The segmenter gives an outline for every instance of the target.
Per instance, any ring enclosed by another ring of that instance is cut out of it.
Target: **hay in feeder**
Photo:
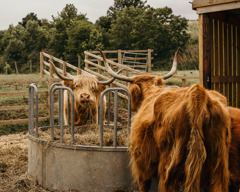
[[[74,141],[74,145],[96,146],[100,146],[100,126],[95,124],[85,124],[87,125],[77,126],[75,128]],[[128,133],[127,128],[124,128],[117,131],[117,146],[120,147],[127,147],[128,139]],[[103,146],[113,146],[113,138],[114,132],[113,128],[108,127],[104,127],[103,138]],[[71,132],[70,127],[64,127],[64,134],[63,138],[64,144],[71,144]],[[39,138],[47,141],[51,141],[51,128],[47,129],[49,130],[43,131],[39,131]],[[58,128],[54,128],[54,142],[60,143],[60,129]]]

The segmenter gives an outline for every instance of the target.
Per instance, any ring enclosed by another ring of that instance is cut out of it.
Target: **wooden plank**
[[[239,78],[240,74],[240,67],[239,69],[240,65],[240,27],[237,27],[236,32],[236,46],[237,44],[236,49],[236,74]],[[240,109],[240,83],[237,83],[237,91],[236,95],[237,103],[237,107],[239,107]]]
[[[236,45],[235,44],[235,29],[233,25],[231,25],[231,55],[232,59],[231,59],[232,61],[231,66],[232,64],[231,68],[231,72],[232,76],[236,76],[236,57],[235,52],[236,54],[235,49]],[[235,99],[236,91],[236,83],[234,82],[232,82],[232,106],[235,107],[236,107],[236,97]]]
[[[125,69],[134,73],[140,74],[144,74],[143,72],[136,70],[133,69],[124,65],[120,64],[117,63],[107,59],[107,60],[109,63],[110,64],[117,66],[117,67]],[[90,56],[102,61],[103,61],[102,57],[92,54],[89,52],[86,51],[84,52],[85,56]]]
[[[57,62],[61,64],[63,64],[65,62],[67,67],[68,67],[76,71],[77,71],[77,67],[76,67],[69,63],[57,58],[50,55],[44,52],[43,51],[43,56],[49,58],[49,60],[52,56],[52,60]]]
[[[170,78],[186,79],[199,79],[199,77],[197,76],[188,76],[178,75],[174,75]]]
[[[13,120],[2,120],[0,121],[0,125],[4,125],[17,124],[24,123],[28,123],[28,119],[15,119]],[[39,117],[38,120],[41,121],[49,121],[49,117]],[[54,117],[54,119],[56,119],[59,117]]]
[[[232,83],[240,83],[240,77],[238,76],[212,76],[211,79],[212,82],[217,82]]]
[[[28,92],[8,92],[4,93],[0,93],[0,96],[23,96],[28,95]],[[37,94],[42,95],[48,95],[48,92],[40,92]]]
[[[223,71],[222,66],[223,64],[221,54],[222,56],[222,33],[221,35],[222,31],[222,26],[220,21],[218,21],[218,76],[222,76]],[[222,82],[220,81],[218,84],[218,89],[220,93],[224,93],[223,92]]]
[[[211,48],[210,41],[211,43],[210,25],[210,19],[209,15],[204,14],[203,17],[203,84],[205,88],[210,89],[211,89]]]
[[[98,69],[102,69],[102,70],[106,71],[106,68],[100,65],[95,63],[88,60],[84,60],[84,62],[94,66]],[[87,68],[92,68],[88,66]],[[85,69],[86,69],[86,68],[85,67]]]
[[[226,4],[227,3],[223,4],[215,5],[213,6],[199,7],[196,9],[198,15],[199,14],[203,14],[207,13],[218,12],[232,10],[239,9],[240,7],[240,3],[239,1],[237,2],[233,2]]]
[[[227,45],[226,58],[231,58],[230,57],[229,44],[230,43],[229,36],[229,32],[230,32],[229,28],[229,24],[227,24],[227,35],[226,33],[227,37]],[[227,93],[226,98],[227,96],[228,105],[230,102],[229,98],[230,96],[230,87],[228,82],[227,84]],[[228,76],[230,75],[229,70],[229,66],[230,64],[229,59],[227,59],[227,64],[226,73],[227,71],[226,75]]]
[[[8,83],[12,83],[27,82],[32,82],[30,83],[35,82],[46,82],[50,79],[48,78],[14,78],[10,79],[0,79],[0,82],[6,83],[10,82]],[[56,80],[59,78],[55,79]]]
[[[235,51],[234,49],[235,53],[235,60],[236,58],[235,63],[235,75],[238,76],[239,76],[238,71],[239,70],[238,67],[239,67],[238,64],[238,45],[239,47],[238,42],[238,28],[239,27],[235,26],[235,35],[234,33],[235,37]],[[235,95],[235,97],[236,105],[234,106],[239,107],[239,98],[238,100],[239,95],[238,93],[239,85],[237,82],[235,85],[235,91],[236,89]]]
[[[0,111],[4,111],[15,110],[21,110],[25,109],[23,110],[28,110],[29,106],[27,105],[22,105],[18,106],[6,106],[0,107]],[[38,107],[40,109],[48,108],[50,106],[47,104],[39,104]],[[54,106],[58,107],[58,103],[55,103]]]
[[[222,58],[223,72],[222,76],[226,76],[226,69],[225,71],[226,66],[226,62],[225,49],[226,48],[225,41],[225,24],[226,23],[222,22]],[[223,95],[226,95],[226,85],[223,81],[222,85],[223,83]]]
[[[141,53],[146,52],[147,54],[147,50],[121,50],[121,52],[126,52],[137,53]],[[103,53],[118,53],[118,51],[116,50],[102,50]],[[99,51],[88,51],[86,52],[95,53],[99,53]],[[151,49],[151,52],[155,51]]]
[[[216,74],[217,68],[217,51],[216,53],[217,47],[216,49],[217,45],[217,34],[216,30],[217,24],[216,26],[216,21],[217,20],[213,19],[212,24],[213,29],[212,34],[213,34],[212,51],[213,64],[212,68],[213,66],[212,73],[213,71],[212,75],[214,76],[218,75]],[[213,85],[213,89],[216,90],[216,84],[214,81]]]
[[[43,61],[44,61],[43,52],[40,52],[40,77],[43,78],[44,78],[44,74],[43,70],[44,66]]]
[[[203,16],[201,13],[199,16],[198,26],[199,30],[199,72],[200,84],[203,85]]]

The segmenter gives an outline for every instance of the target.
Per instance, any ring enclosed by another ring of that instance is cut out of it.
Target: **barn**
[[[240,0],[193,0],[192,7],[197,12],[199,19],[199,63],[200,81],[206,88],[218,91],[227,97],[229,105],[235,107],[240,107],[240,36]]]

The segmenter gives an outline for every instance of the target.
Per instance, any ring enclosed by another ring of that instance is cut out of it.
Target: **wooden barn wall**
[[[227,97],[229,105],[235,107],[240,107],[240,97],[239,99],[240,93],[240,27],[237,25],[226,21],[221,18],[214,17],[214,15],[210,17],[211,45],[211,88],[219,92]]]

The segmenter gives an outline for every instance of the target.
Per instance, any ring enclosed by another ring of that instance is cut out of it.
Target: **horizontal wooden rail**
[[[0,93],[0,96],[21,96],[28,95],[28,92],[8,92],[4,93]],[[39,95],[48,95],[48,94],[47,90],[46,92],[39,92]]]
[[[25,109],[23,110],[28,110],[29,106],[27,105],[21,105],[17,106],[4,106],[0,107],[0,111],[5,111],[16,110],[20,110]],[[46,108],[46,109],[50,106],[47,104],[39,104],[38,107],[39,109],[43,109]],[[58,103],[55,103],[54,106],[57,107],[58,107]]]
[[[110,60],[107,60],[109,63],[110,64],[114,65],[120,68],[122,68],[126,70],[130,71],[137,74],[144,74],[143,72],[133,69],[130,67],[128,67],[124,65],[114,62]],[[102,57],[92,54],[89,52],[85,51],[84,54],[92,57],[98,59],[98,60],[103,61]],[[84,61],[85,62],[87,62],[86,58]]]
[[[177,75],[172,75],[174,76],[170,78],[186,79],[199,79],[199,77],[197,76],[191,76]]]
[[[27,82],[46,82],[50,79],[48,78],[31,78],[33,79],[27,78],[15,78],[11,79],[0,79],[0,82],[8,83],[6,82],[12,83]],[[51,78],[51,80],[57,80],[55,79]],[[56,79],[58,80],[60,79]]]
[[[14,119],[12,120],[0,120],[0,125],[5,125],[14,124],[18,124],[21,123],[19,124],[23,123],[21,124],[26,123],[28,123],[28,119]],[[48,121],[51,119],[48,117],[39,117],[38,120],[41,121]],[[59,117],[55,116],[54,119],[56,119]]]
[[[119,50],[122,52],[127,52],[125,53],[129,52],[134,53],[138,53],[139,52],[140,53],[149,51],[147,50]],[[101,52],[106,53],[117,53],[120,51],[116,50],[104,50]],[[88,51],[91,53],[99,53],[99,51]],[[150,52],[153,52],[153,50],[150,50]]]

